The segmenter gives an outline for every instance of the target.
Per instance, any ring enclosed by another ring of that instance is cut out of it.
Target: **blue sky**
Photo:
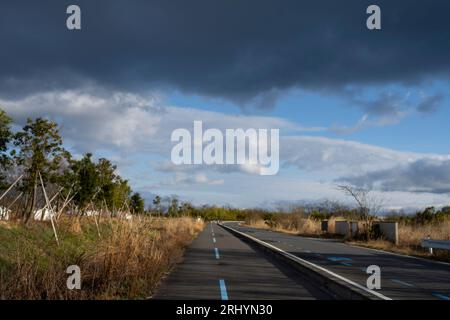
[[[367,113],[356,105],[350,105],[344,98],[330,94],[322,94],[318,92],[299,90],[294,89],[283,93],[272,110],[263,111],[243,108],[237,104],[219,99],[183,94],[178,91],[170,92],[166,98],[168,103],[180,106],[194,106],[199,109],[210,110],[232,114],[262,114],[268,116],[287,118],[303,126],[329,128],[336,126],[354,127]],[[450,130],[447,125],[450,118],[449,97],[445,96],[437,112],[426,113],[412,112],[394,123],[380,126],[367,126],[354,132],[342,133],[326,130],[312,134],[335,138],[343,138],[394,149],[399,150],[426,153],[450,153],[450,145],[447,140]],[[405,96],[410,95],[409,103],[418,104],[421,99],[421,94],[433,95],[437,92],[449,92],[450,83],[446,81],[437,81],[431,85],[409,87],[393,86],[388,89]],[[376,97],[377,93],[387,89],[383,88],[367,88],[367,91],[373,90],[372,96]],[[368,115],[373,120],[378,116]],[[409,106],[405,105],[402,107],[406,110]]]

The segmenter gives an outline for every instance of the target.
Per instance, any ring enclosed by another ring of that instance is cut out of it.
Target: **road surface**
[[[327,269],[355,282],[365,286],[368,275],[365,269],[370,265],[378,265],[381,270],[381,290],[376,290],[391,299],[412,299],[431,300],[435,299],[450,300],[450,264],[431,261],[424,259],[392,254],[386,252],[348,245],[336,240],[304,238],[299,236],[264,230],[244,227],[234,222],[226,225],[292,254]]]
[[[322,289],[303,277],[297,272],[282,264],[275,259],[253,248],[216,224],[209,223],[187,250],[183,260],[167,278],[163,280],[156,293],[152,299],[174,299],[187,300],[191,299],[208,300],[245,300],[250,299],[261,300],[272,299],[277,300],[300,299],[333,299],[333,297]]]

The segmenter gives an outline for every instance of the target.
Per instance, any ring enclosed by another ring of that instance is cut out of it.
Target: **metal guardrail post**
[[[430,253],[428,254],[433,255],[433,249],[430,245],[429,252]],[[429,236],[426,238],[429,240],[432,238]]]

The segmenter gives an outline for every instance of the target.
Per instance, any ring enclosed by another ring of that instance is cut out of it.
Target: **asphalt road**
[[[272,245],[308,261],[325,268],[357,283],[366,286],[366,281],[369,276],[366,272],[366,268],[370,265],[378,265],[381,270],[381,289],[377,291],[392,299],[407,299],[434,300],[432,299],[450,300],[450,264],[435,262],[423,259],[392,254],[386,252],[358,247],[345,244],[336,240],[304,238],[299,236],[245,227],[241,226],[237,223],[226,223],[226,225]]]
[[[264,300],[268,299],[281,300],[302,299],[306,300],[313,299],[333,299],[330,295],[295,271],[280,263],[275,259],[253,248],[216,224],[209,223],[187,250],[183,260],[167,278],[162,281],[153,299],[174,299],[187,300],[191,299],[212,300],[244,300],[251,299]]]

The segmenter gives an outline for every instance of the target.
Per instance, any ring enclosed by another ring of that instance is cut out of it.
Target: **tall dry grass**
[[[197,233],[203,229],[203,222],[188,218],[159,219],[144,217],[130,221],[106,218],[102,218],[96,223],[92,217],[65,217],[58,222],[57,227],[61,245],[56,244],[51,227],[48,223],[33,223],[27,226],[17,223],[8,222],[0,225],[0,299],[128,299],[145,298],[152,294],[163,275],[168,272],[181,257],[185,246],[189,244]],[[71,265],[77,265],[81,268],[82,290],[68,290],[66,284],[67,279],[66,268]]]
[[[266,221],[261,217],[253,216],[245,221],[245,225],[256,228],[265,229],[270,229],[275,231],[288,233],[293,234],[313,236],[317,236],[321,234],[321,226],[320,222],[313,219],[308,218],[301,214],[284,214],[276,216],[270,221]]]
[[[398,231],[399,233],[399,242],[397,246],[392,243],[381,239],[374,240],[370,240],[366,242],[356,242],[358,244],[378,249],[390,251],[410,255],[428,257],[438,260],[445,261],[450,261],[450,252],[446,250],[433,249],[433,256],[430,256],[427,248],[422,248],[421,244],[421,240],[429,237],[436,240],[450,240],[450,220],[447,219],[443,221],[425,224],[413,224],[399,223]]]
[[[399,224],[399,241],[401,245],[415,246],[420,245],[420,240],[428,237],[429,236],[433,239],[450,240],[450,220],[445,220],[441,222],[421,225],[417,225]]]

